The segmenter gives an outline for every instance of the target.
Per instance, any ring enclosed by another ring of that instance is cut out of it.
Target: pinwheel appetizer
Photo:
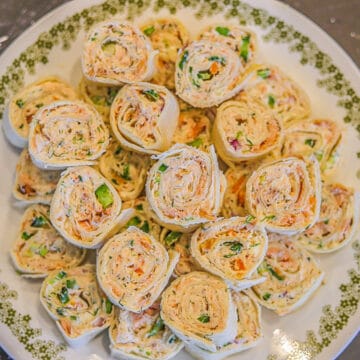
[[[177,95],[185,101],[195,107],[204,108],[218,105],[224,101],[234,96],[241,89],[242,85],[240,81],[243,71],[243,67],[239,56],[228,46],[219,42],[214,42],[207,40],[194,42],[179,52],[176,64],[175,81]]]
[[[150,166],[150,161],[149,157],[130,151],[124,150],[115,139],[112,139],[106,153],[100,157],[98,165],[100,171],[104,177],[111,181],[123,201],[133,200],[137,198],[144,188],[146,179],[147,171]]]
[[[124,231],[110,239],[101,249],[98,254],[97,261],[97,276],[100,285],[111,301],[116,305],[126,310],[139,313],[149,308],[157,299],[167,284],[170,277],[179,258],[179,254],[174,251],[167,252],[164,246],[150,235],[131,225],[126,231]]]
[[[278,115],[254,101],[250,104],[243,101],[229,101],[222,104],[217,110],[216,118],[213,129],[213,137],[217,152],[224,162],[231,164],[231,162],[241,162],[258,158],[268,153],[278,146],[282,138],[282,122]]]
[[[161,232],[160,238],[160,242],[168,249],[172,249],[180,254],[179,260],[174,270],[173,275],[174,277],[178,277],[189,273],[197,270],[201,270],[201,268],[191,254],[190,248],[191,236],[192,234],[173,231],[164,228]]]
[[[162,226],[174,231],[190,232],[201,224],[215,219],[221,207],[222,199],[226,186],[225,181],[225,177],[219,169],[213,145],[209,149],[209,154],[190,146],[184,145],[174,145],[170,150],[156,157],[157,161],[152,167],[149,172],[146,185],[146,194],[150,205]]]
[[[306,248],[310,251],[318,253],[327,253],[335,251],[343,247],[352,240],[358,228],[359,221],[360,197],[360,193],[341,184],[335,183],[322,185],[322,196],[320,216],[317,222],[311,227],[299,235],[298,241]]]
[[[238,54],[241,60],[242,64],[245,69],[251,65],[256,58],[257,52],[257,39],[255,33],[246,28],[237,25],[231,24],[218,24],[209,26],[202,31],[199,37],[200,40],[210,40],[210,41],[223,43],[229,46],[232,50]]]
[[[260,100],[266,106],[281,116],[285,127],[289,126],[290,124],[306,118],[310,113],[311,109],[310,105],[310,101],[306,93],[290,78],[277,67],[273,65],[255,65],[250,67],[247,75],[243,75],[246,79],[243,83],[243,91],[238,94],[235,99],[238,100],[248,101],[249,103]]]
[[[266,276],[266,281],[253,287],[252,290],[258,302],[267,308],[274,311],[280,316],[285,315],[295,310],[305,303],[321,284],[324,274],[313,257],[304,249],[294,241],[291,241],[288,237],[274,234],[271,234],[268,248],[266,256],[258,271],[262,276]]]
[[[319,166],[316,160],[312,158],[306,162],[297,158],[286,158],[262,166],[251,175],[246,184],[246,206],[250,213],[259,221],[263,222],[267,230],[273,232],[290,235],[301,232],[313,225],[318,219],[320,211],[321,195],[321,184]]]
[[[196,230],[191,239],[191,253],[203,269],[224,279],[227,284],[232,288],[236,290],[241,290],[251,286],[260,280],[250,279],[262,261],[265,255],[267,248],[267,236],[264,227],[257,225],[253,222],[254,218],[250,215],[247,217],[233,217],[229,219],[222,219],[207,224]]]
[[[39,109],[54,102],[62,100],[71,100],[73,101],[77,99],[77,94],[68,84],[56,77],[46,77],[27,86],[13,97],[10,102],[4,116],[4,130],[8,139],[14,146],[22,148],[26,146],[28,142],[29,130],[30,125],[35,114]]]
[[[320,164],[321,170],[328,171],[334,168],[339,158],[337,149],[342,137],[341,131],[338,125],[334,121],[326,119],[317,119],[309,121],[305,121],[299,124],[295,124],[288,129],[285,133],[280,152],[281,157],[297,156],[308,157],[315,155]]]
[[[96,25],[87,34],[82,55],[82,69],[84,74],[89,80],[110,85],[121,85],[125,83],[131,83],[150,80],[155,70],[154,56],[158,53],[152,49],[151,43],[147,37],[135,26],[129,23],[113,19]]]
[[[210,145],[211,141],[210,137],[210,133],[211,125],[209,117],[204,110],[187,108],[189,109],[180,111],[180,115],[178,121],[177,127],[172,140],[172,144],[177,144],[177,143],[190,145],[204,151],[206,151]]]
[[[67,270],[53,271],[43,282],[40,292],[40,301],[48,313],[56,322],[56,324],[66,341],[73,347],[78,347],[86,344],[97,335],[109,327],[113,320],[114,314],[114,308],[112,304],[105,296],[97,284],[95,266],[87,263],[86,265]]]
[[[154,304],[139,314],[117,308],[115,312],[116,320],[109,330],[109,335],[111,343],[110,347],[112,356],[121,359],[128,359],[141,360],[145,359],[152,360],[167,360],[173,358],[183,347],[183,342],[174,335],[164,323],[160,316],[160,302],[158,299]]]
[[[42,170],[40,169],[33,164],[29,153],[27,149],[24,149],[20,155],[16,168],[16,175],[13,190],[14,197],[22,203],[20,204],[30,204],[35,203],[50,204],[51,199],[56,188],[60,175],[60,171]]]
[[[53,225],[65,239],[77,246],[85,248],[96,248],[100,246],[102,242],[118,229],[120,223],[121,199],[111,183],[93,168],[86,166],[69,168],[69,169],[63,172],[51,202],[50,218]]]
[[[207,273],[195,271],[180,277],[173,281],[167,289],[163,292],[161,303],[161,317],[167,326],[181,339],[189,346],[197,346],[209,351],[216,351],[218,346],[222,346],[231,341],[235,338],[237,331],[237,325],[236,309],[231,297],[231,293],[222,279]]]
[[[146,36],[148,36],[154,49],[159,51],[155,59],[155,64],[156,70],[151,82],[165,86],[170,89],[174,89],[175,87],[174,79],[176,58],[179,50],[188,45],[189,39],[189,35],[183,24],[179,20],[172,18],[164,18],[151,21],[143,25],[141,29]]]
[[[83,77],[79,84],[79,95],[82,100],[87,103],[95,107],[98,112],[102,117],[105,123],[109,123],[110,109],[111,105],[117,94],[120,88],[116,86],[108,86],[103,84],[90,81]]]
[[[109,132],[101,117],[94,108],[82,102],[77,102],[63,101],[53,103],[47,106],[42,107],[35,115],[30,127],[29,138],[29,152],[34,163],[37,167],[45,169],[63,169],[70,166],[89,165],[94,164],[96,159],[100,157],[105,151],[109,142]]]
[[[146,83],[137,83],[139,84],[127,85],[120,90],[111,107],[110,120],[111,127],[116,137],[122,146],[128,150],[146,154],[157,154],[169,148],[171,144],[171,140],[176,129],[179,113],[179,108],[175,97],[165,87]]]
[[[236,292],[232,291],[232,298],[237,310],[237,333],[235,338],[231,341],[223,346],[218,346],[216,352],[210,352],[196,346],[187,346],[185,349],[197,359],[204,360],[221,360],[235,354],[251,348],[257,345],[262,338],[261,309],[259,305],[250,296],[243,292]]]
[[[27,208],[22,218],[19,232],[12,247],[11,255],[15,268],[25,277],[46,277],[48,273],[55,270],[72,268],[82,263],[86,254],[86,251],[66,242],[57,232],[53,227],[49,219],[49,207],[45,205],[33,205]]]

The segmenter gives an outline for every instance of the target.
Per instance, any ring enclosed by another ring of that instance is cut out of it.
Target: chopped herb
[[[65,304],[69,302],[70,300],[68,293],[68,291],[66,287],[62,287],[61,292],[57,294],[59,301],[63,304]]]
[[[246,220],[245,218],[245,223],[249,223],[253,221],[255,218],[255,217],[251,215],[247,215]]]
[[[182,234],[183,233],[172,231],[166,235],[165,240],[166,245],[170,246],[174,244],[177,240],[178,241]]]
[[[108,90],[108,95],[106,99],[106,104],[110,106],[113,102],[118,92],[118,88],[111,88],[109,89]]]
[[[215,61],[221,64],[222,65],[226,65],[226,61],[224,57],[220,57],[215,55],[213,56],[211,56],[207,59],[210,61]]]
[[[188,51],[185,51],[183,54],[181,59],[179,63],[179,67],[182,71],[184,66],[184,65],[188,59],[188,55],[189,55]]]
[[[271,294],[269,293],[265,293],[262,298],[263,298],[263,300],[267,301],[271,296]]]
[[[47,223],[47,221],[44,216],[39,216],[34,218],[31,224],[32,227],[40,228],[44,227]]]
[[[131,180],[130,171],[130,169],[129,164],[125,164],[123,170],[122,174],[120,174],[121,178],[125,179],[123,180],[129,180],[127,181]]]
[[[140,211],[143,211],[143,204],[138,204],[138,206],[137,204],[135,208]]]
[[[157,101],[159,99],[159,95],[156,91],[152,89],[147,89],[149,90],[143,90],[142,92],[146,97],[149,100],[153,102]]]
[[[316,142],[316,140],[314,139],[308,138],[310,139],[306,139],[304,143],[312,148],[315,146]]]
[[[266,68],[267,69],[260,69],[257,71],[257,75],[262,78],[264,79],[268,79],[266,78],[270,77],[271,73],[270,69]]]
[[[193,78],[192,83],[196,88],[200,88],[200,84],[196,82],[195,78],[194,80]]]
[[[321,161],[323,157],[323,153],[320,151],[316,152],[314,153],[316,154],[314,154],[319,162]]]
[[[24,126],[24,124],[21,124],[19,127],[21,130]]]
[[[102,44],[101,47],[101,48],[106,55],[113,55],[115,54],[117,42],[112,40],[108,40],[108,41]]]
[[[147,337],[150,337],[156,335],[158,332],[163,330],[164,328],[164,323],[160,316],[158,317],[156,321],[153,325],[150,330],[147,334]]]
[[[150,229],[149,225],[147,221],[144,221],[144,223],[140,228],[141,230],[147,233],[149,233]]]
[[[45,257],[49,250],[48,251],[47,247],[43,246],[41,246],[39,250],[39,254],[40,256]]]
[[[24,101],[22,99],[18,99],[16,102],[16,105],[20,108],[22,108],[24,105]]]
[[[130,240],[129,243],[132,248],[134,245],[134,240]]]
[[[243,132],[240,130],[239,130],[236,135],[236,139],[239,139],[242,135],[243,137]]]
[[[357,155],[358,158],[360,158],[360,152],[358,152]]]
[[[127,222],[128,223],[124,226],[127,228],[131,226],[136,226],[140,224],[141,223],[141,219],[137,216],[136,216],[132,218]]]
[[[269,216],[265,216],[265,217],[260,220],[262,221],[273,220],[277,217],[274,215],[267,215]]]
[[[77,316],[73,315],[70,315],[70,319],[74,321],[77,320]]]
[[[75,279],[71,280],[69,279],[67,280],[66,281],[66,287],[69,289],[73,289],[76,285],[76,281]]]
[[[44,104],[42,103],[38,103],[40,104],[36,104],[36,108],[40,108],[44,106]]]
[[[226,27],[221,27],[219,26],[215,28],[216,32],[219,32],[217,33],[223,36],[228,36],[230,32],[230,29]]]
[[[115,155],[119,155],[122,150],[123,149],[119,146],[118,146],[114,153]]]
[[[250,35],[248,35],[241,40],[243,40],[242,45],[240,51],[240,55],[246,63],[248,61],[249,53]]]
[[[31,234],[26,233],[28,232],[23,232],[21,236],[21,237],[23,240],[27,240],[30,239],[34,234],[35,236],[35,233]]]
[[[197,138],[192,141],[187,143],[187,145],[189,145],[193,147],[198,148],[202,145],[203,145],[203,140],[201,138]]]
[[[230,250],[234,252],[239,253],[241,250],[243,246],[242,243],[234,241],[229,241],[231,242],[224,242],[223,245],[226,246],[230,246]]]
[[[237,255],[236,253],[232,253],[224,255],[224,258],[230,258]]]
[[[168,341],[169,344],[171,344],[175,342],[176,340],[177,342],[177,337],[174,335],[170,336],[170,337]]]
[[[210,316],[206,314],[202,314],[201,316],[197,318],[197,320],[203,323],[208,323],[210,320]]]
[[[57,308],[56,311],[58,315],[63,316],[64,316],[64,309],[62,308]]]
[[[245,139],[247,143],[250,147],[254,146],[253,142],[248,138],[246,137]]]
[[[143,33],[148,36],[149,36],[155,31],[155,27],[154,26],[150,26],[152,27],[149,27],[145,29],[144,29]]]
[[[106,298],[105,306],[105,310],[107,314],[110,314],[112,311],[112,306],[113,306],[111,302],[107,299]]]
[[[78,175],[78,180],[81,182],[83,182],[83,179],[81,175]]]
[[[105,183],[101,185],[95,190],[95,194],[97,199],[103,207],[105,209],[112,205],[114,200],[113,197],[113,196],[108,186]]]
[[[94,104],[104,106],[105,104],[105,98],[104,96],[96,95],[92,95],[90,98],[91,100]]]
[[[162,163],[159,168],[158,170],[161,172],[164,172],[168,167],[166,164]]]
[[[211,80],[213,78],[213,74],[211,74],[210,70],[202,70],[197,73],[197,78],[202,80],[204,81]]]
[[[282,281],[286,278],[283,276],[282,276],[275,271],[269,264],[266,264],[266,270],[273,276],[280,281]]]
[[[276,101],[274,97],[275,96],[269,95],[268,98],[268,106],[269,104],[270,108],[274,108],[275,103]]]
[[[329,219],[325,219],[327,220],[324,220],[324,224],[327,224],[325,225],[329,224]]]
[[[119,185],[118,181],[117,180],[113,178],[112,180],[111,178],[112,183],[116,184],[114,185]]]
[[[61,271],[56,275],[56,279],[62,279],[68,274],[66,272],[62,271]]]

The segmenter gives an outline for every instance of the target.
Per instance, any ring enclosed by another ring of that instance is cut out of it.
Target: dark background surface
[[[281,1],[288,4],[307,16],[315,22],[341,45],[359,67],[360,63],[360,0],[283,0]],[[68,1],[66,0],[0,0],[0,54],[11,42],[14,39],[38,19],[52,9]],[[353,360],[360,359],[360,334],[351,344],[337,360]],[[0,360],[9,359],[0,347]]]

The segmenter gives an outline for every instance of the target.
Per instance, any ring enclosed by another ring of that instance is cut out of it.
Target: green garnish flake
[[[24,124],[21,124],[19,127],[21,130],[24,126]]]
[[[147,334],[147,337],[151,337],[156,335],[158,332],[163,330],[164,328],[164,323],[160,316],[158,317],[156,321],[153,325],[150,330]]]
[[[108,41],[102,44],[101,47],[101,48],[106,55],[113,55],[115,54],[117,42],[112,40],[108,40]]]
[[[246,225],[247,224],[253,221],[255,218],[253,215],[247,215],[245,221]]]
[[[30,239],[34,234],[35,236],[35,233],[31,234],[26,233],[28,232],[23,232],[21,236],[21,237],[23,240],[27,240]]]
[[[143,33],[147,36],[151,36],[151,34],[155,31],[155,27],[153,26],[149,27],[145,29],[144,29]]]
[[[238,140],[242,135],[243,137],[243,132],[240,130],[239,130],[236,135],[236,139]]]
[[[19,108],[23,108],[24,104],[24,101],[22,99],[18,99],[16,102],[16,104]]]
[[[140,224],[141,223],[141,219],[137,216],[136,216],[132,218],[126,223],[125,227],[127,228],[131,226],[136,226]]]
[[[36,104],[36,108],[38,108],[38,109],[44,106],[44,104],[42,103],[38,103],[40,104]]]
[[[66,287],[69,289],[74,289],[74,288],[77,284],[76,285],[76,281],[74,278],[73,280],[69,279],[67,280],[66,281]]]
[[[165,240],[166,245],[170,246],[174,244],[177,240],[178,241],[182,234],[183,233],[179,232],[171,231],[170,233],[166,235]]]
[[[248,35],[241,40],[243,40],[242,45],[240,51],[240,55],[246,63],[248,61],[249,53],[250,35]]]
[[[203,146],[203,140],[201,138],[197,138],[192,141],[187,143],[187,145],[197,148],[199,148],[202,144]]]
[[[32,227],[40,228],[44,227],[47,223],[47,221],[44,216],[39,216],[34,218],[31,224]]]
[[[123,170],[122,174],[120,174],[121,178],[123,178],[125,180],[130,181],[131,179],[130,172],[130,168],[129,164],[125,164]]]
[[[329,224],[329,219],[325,219],[327,220],[324,220],[324,224],[327,224],[325,225]]]
[[[105,104],[105,98],[104,96],[96,95],[92,95],[90,98],[92,102],[96,105],[104,106]]]
[[[57,294],[59,301],[63,304],[65,304],[69,302],[70,300],[68,293],[68,289],[66,287],[62,287],[61,292]]]
[[[143,204],[139,204],[135,206],[136,210],[143,211]]]
[[[253,142],[248,138],[246,137],[245,139],[249,147],[250,145],[250,147],[254,146]]]
[[[144,224],[139,228],[146,233],[149,233],[150,229],[149,224],[147,221],[144,221]]]
[[[56,279],[62,279],[68,274],[66,272],[62,271],[61,271],[56,275]]]
[[[43,257],[47,256],[46,255],[49,251],[47,247],[45,246],[41,246],[39,250],[39,255]]]
[[[159,95],[156,91],[152,89],[147,89],[149,90],[143,90],[142,92],[146,97],[149,100],[153,102],[157,101],[159,99]]]
[[[118,88],[109,88],[108,91],[108,96],[106,98],[106,104],[109,106],[111,106],[118,92]]]
[[[112,311],[113,304],[107,299],[106,298],[105,307],[105,312],[108,314],[110,314]]]
[[[358,152],[357,155],[358,158],[360,158],[360,152]]]
[[[265,293],[262,298],[263,298],[263,300],[267,301],[271,296],[271,294],[269,293]]]
[[[214,61],[219,63],[224,66],[225,64],[226,66],[226,61],[224,57],[220,57],[216,55],[212,55],[214,56],[211,56],[207,59],[210,61]]]
[[[119,155],[121,153],[122,149],[120,146],[118,146],[114,153],[115,155]]]
[[[163,172],[168,169],[168,166],[166,164],[162,163],[159,167],[158,170],[161,172]]]
[[[240,253],[243,247],[243,244],[239,242],[235,241],[231,241],[227,242],[224,242],[223,245],[225,246],[229,246],[232,253],[224,255],[224,258],[230,258],[234,256],[235,256]]]
[[[269,95],[268,98],[268,105],[271,107],[269,108],[274,108],[276,101],[274,96],[273,95]]]
[[[207,314],[203,314],[197,318],[197,320],[203,323],[208,323],[210,320],[210,316]]]
[[[263,216],[265,217],[260,220],[262,221],[273,220],[277,217],[274,215],[270,215],[266,216]]]
[[[108,186],[105,183],[101,185],[95,190],[95,194],[97,199],[103,207],[105,209],[112,205],[114,201],[113,196]]]
[[[307,139],[306,139],[304,143],[312,148],[315,146],[316,142],[316,140],[314,139],[309,138]]]
[[[181,59],[179,63],[179,67],[182,71],[183,70],[184,64],[187,62],[189,54],[188,51],[185,51],[183,54]]]
[[[197,73],[197,78],[202,80],[204,81],[211,80],[213,78],[213,74],[211,74],[210,70],[202,70]]]
[[[57,308],[56,311],[58,315],[63,316],[64,316],[64,309],[62,308]]]
[[[221,27],[219,26],[215,28],[215,31],[219,34],[223,36],[228,36],[230,32],[230,29],[226,27]]]
[[[271,73],[270,69],[266,68],[267,69],[260,69],[257,71],[257,75],[262,78],[264,79],[268,79],[266,78],[270,77]]]
[[[171,344],[178,340],[178,338],[174,335],[173,335],[169,338],[168,343]]]
[[[280,281],[282,281],[286,278],[285,277],[279,274],[268,264],[267,263],[266,269],[271,275]]]
[[[77,316],[73,315],[71,315],[70,318],[71,320],[76,321],[77,320]]]

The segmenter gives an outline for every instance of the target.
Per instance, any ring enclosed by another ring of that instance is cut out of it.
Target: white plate
[[[359,134],[360,114],[359,94],[360,90],[360,76],[357,68],[339,46],[312,22],[289,7],[272,0],[224,1],[176,0],[111,0],[103,4],[95,0],[77,0],[66,4],[50,13],[29,29],[10,46],[0,58],[0,113],[12,94],[25,84],[45,75],[59,74],[76,86],[81,75],[79,58],[82,40],[87,26],[115,14],[122,18],[129,16],[139,23],[151,17],[167,16],[177,10],[176,14],[193,34],[206,24],[221,21],[244,21],[259,36],[261,57],[265,60],[278,65],[305,88],[311,99],[314,117],[328,117],[336,120],[344,127],[344,137],[341,149],[342,161],[334,178],[359,189],[360,163],[357,154],[360,150]],[[233,359],[284,359],[289,356],[293,359],[309,359],[317,353],[319,359],[334,359],[352,339],[359,327],[360,243],[356,241],[337,253],[319,257],[326,274],[326,283],[306,305],[294,313],[282,318],[264,310],[263,315],[265,338],[258,347],[233,357]],[[8,252],[16,233],[22,211],[14,207],[10,192],[18,152],[8,144],[1,133],[0,150],[0,227],[1,231],[0,276],[0,344],[16,359],[109,359],[107,333],[101,336],[82,349],[74,350],[65,346],[58,330],[40,305],[38,298],[40,282],[22,279],[14,270],[10,262]],[[192,359],[189,355],[183,352],[175,358],[179,360]],[[203,14],[201,19],[195,14]]]

